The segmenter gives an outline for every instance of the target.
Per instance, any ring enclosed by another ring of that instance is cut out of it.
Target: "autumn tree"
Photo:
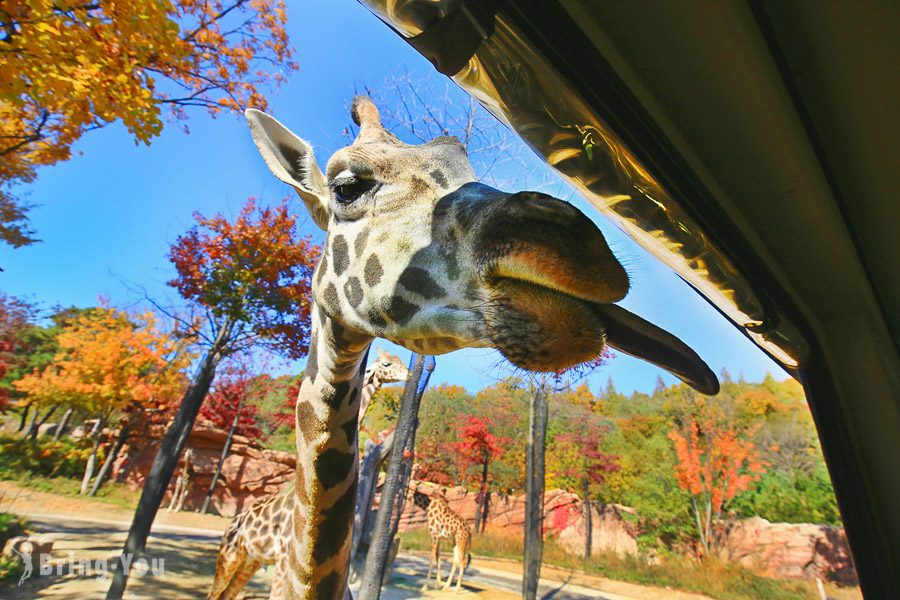
[[[488,417],[481,417],[470,415],[459,425],[457,437],[460,441],[455,444],[459,459],[463,465],[481,467],[478,501],[475,519],[475,532],[483,531],[483,523],[486,518],[489,468],[492,461],[499,456],[508,440],[504,438],[499,438],[492,433],[493,421]]]
[[[597,497],[608,473],[619,471],[618,457],[600,450],[608,427],[599,416],[593,413],[582,404],[560,403],[565,412],[565,426],[553,432],[548,453],[549,471],[551,475],[551,486],[581,493],[585,522],[585,536],[584,559],[588,560],[591,554],[592,538],[592,498]]]
[[[297,234],[295,218],[288,213],[286,201],[274,208],[258,208],[251,198],[232,222],[220,215],[209,218],[196,214],[197,225],[176,239],[169,256],[178,275],[169,282],[203,319],[183,320],[204,351],[176,415],[163,438],[148,476],[123,551],[123,565],[129,564],[124,557],[142,552],[153,521],[200,408],[213,382],[218,365],[227,356],[257,348],[268,350],[292,359],[304,357],[309,347],[311,299],[311,276],[319,255],[319,248]],[[120,598],[124,592],[128,569],[117,569],[107,598]]]
[[[286,429],[293,432],[296,428],[296,406],[302,382],[302,376],[295,378],[280,390],[281,403],[270,416],[271,421],[276,428]]]
[[[155,316],[149,312],[133,316],[113,308],[102,307],[82,313],[62,328],[57,337],[59,348],[52,361],[42,370],[26,375],[13,384],[37,409],[41,407],[53,410],[62,405],[73,407],[99,420],[92,450],[85,469],[81,493],[86,493],[94,472],[94,466],[105,426],[114,423],[125,426],[117,420],[131,411],[140,411],[145,405],[178,395],[182,385],[181,371],[189,362],[189,357],[171,334],[160,330]]]
[[[465,411],[473,400],[464,387],[444,383],[426,391],[421,407],[417,463],[419,464],[418,478],[442,485],[458,485],[464,483],[463,465],[456,458],[453,444],[458,441],[457,434],[457,424],[465,418]],[[380,389],[373,400],[367,420],[373,423],[373,430],[388,426],[395,418],[399,397],[395,398],[398,388],[385,388]]]
[[[296,66],[285,29],[286,13],[282,0],[172,0],[135,0],[128,2],[89,2],[0,0],[0,239],[16,248],[36,241],[27,219],[27,206],[13,194],[13,186],[36,179],[36,168],[69,159],[72,145],[86,132],[120,120],[138,143],[148,143],[163,130],[163,112],[184,120],[189,106],[203,108],[214,116],[222,111],[239,111],[248,106],[264,109],[267,103],[259,90],[269,84],[280,84]]]
[[[700,543],[705,558],[720,551],[724,533],[723,519],[729,504],[738,494],[744,491],[765,472],[765,464],[760,460],[759,451],[751,439],[752,429],[741,430],[716,400],[691,393],[687,397],[687,406],[677,425],[668,435],[673,442],[678,461],[675,467],[675,477],[680,488],[688,493]]]
[[[259,426],[258,417],[258,409],[251,401],[253,394],[262,390],[254,389],[254,378],[249,375],[245,366],[239,363],[227,366],[217,378],[207,398],[201,406],[199,415],[219,428],[225,430],[234,429],[233,433],[247,438],[251,441],[258,441],[264,436]]]
[[[18,299],[7,297],[2,301],[3,327],[9,350],[3,354],[5,373],[0,379],[0,395],[6,398],[12,406],[18,408],[20,417],[17,431],[25,431],[25,435],[33,437],[39,428],[55,411],[56,407],[45,408],[43,413],[36,409],[32,410],[34,403],[26,398],[13,384],[26,375],[41,371],[52,362],[59,348],[57,337],[62,328],[79,316],[93,312],[96,308],[81,309],[73,307],[57,310],[46,319],[41,319],[37,308]],[[58,439],[74,409],[70,407],[65,410],[54,432],[54,439]],[[31,414],[30,425],[25,429]]]

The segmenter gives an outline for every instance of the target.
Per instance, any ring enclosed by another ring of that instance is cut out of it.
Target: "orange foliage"
[[[672,440],[679,461],[675,468],[675,476],[679,486],[690,494],[693,512],[704,552],[707,556],[717,551],[721,540],[723,511],[734,497],[745,490],[765,472],[766,468],[754,443],[750,441],[751,431],[739,432],[736,423],[728,419],[721,408],[714,404],[715,399],[705,399],[693,403],[692,410],[683,421],[682,426],[669,432],[668,436]]]
[[[147,143],[162,130],[162,106],[167,105],[174,116],[183,119],[185,106],[201,106],[214,115],[225,109],[238,111],[248,106],[264,108],[267,104],[259,89],[262,84],[283,82],[286,74],[296,69],[285,29],[286,15],[283,0],[105,0],[87,3],[52,0],[0,0],[0,229],[0,238],[15,246],[32,242],[23,209],[8,192],[9,185],[33,180],[37,166],[49,165],[70,158],[72,144],[86,132],[120,119],[137,141]],[[266,63],[279,65],[270,71],[257,68]]]
[[[131,316],[111,308],[99,308],[79,315],[64,327],[58,336],[59,350],[52,363],[42,371],[29,374],[14,383],[15,388],[27,395],[27,400],[41,405],[50,406],[60,403],[107,417],[118,411],[126,411],[137,405],[157,409],[179,395],[184,385],[183,369],[190,363],[190,355],[179,350],[173,336],[159,330],[152,313]]]

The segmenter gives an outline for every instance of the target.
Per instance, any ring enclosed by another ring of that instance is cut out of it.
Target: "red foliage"
[[[30,325],[35,312],[32,306],[16,298],[0,293],[0,381],[4,378],[13,365],[16,359],[16,352],[21,343],[22,334]],[[9,390],[6,385],[0,385],[0,411],[5,410],[9,401]]]
[[[485,465],[500,455],[503,449],[502,444],[509,442],[504,438],[500,438],[490,433],[493,423],[490,418],[469,415],[458,429],[458,437],[461,441],[451,444],[459,454],[461,461],[467,465]]]
[[[205,400],[200,409],[200,416],[210,421],[218,427],[227,431],[232,427],[236,414],[240,411],[235,433],[246,437],[253,441],[262,438],[262,433],[257,424],[258,411],[256,406],[248,402],[250,397],[253,380],[241,366],[228,365],[218,377],[214,387]]]
[[[750,440],[740,438],[733,429],[725,427],[711,432],[707,430],[701,431],[701,425],[693,419],[688,426],[688,436],[674,430],[668,434],[673,443],[679,460],[675,475],[680,487],[694,496],[707,495],[713,512],[721,512],[724,506],[740,492],[746,490],[765,470],[755,446]]]
[[[298,381],[288,387],[285,393],[285,399],[280,409],[271,416],[272,421],[279,427],[289,427],[292,431],[296,426],[296,419],[295,417],[296,405],[302,381]]]
[[[579,508],[573,503],[558,506],[551,510],[547,518],[544,522],[544,531],[553,534],[559,534],[571,523],[575,522],[580,514]]]
[[[183,297],[208,309],[215,318],[247,324],[259,341],[267,343],[294,359],[304,356],[309,349],[311,278],[321,250],[308,238],[298,238],[294,216],[289,215],[285,200],[276,208],[257,209],[255,200],[251,198],[246,203],[233,224],[220,215],[210,218],[195,214],[198,225],[179,237],[171,249],[169,257],[177,271],[177,277],[169,282]]]
[[[584,420],[570,430],[558,434],[554,441],[559,459],[553,467],[555,475],[571,489],[576,489],[580,492],[589,486],[603,484],[606,474],[620,470],[617,455],[606,454],[600,450],[600,443],[608,428],[591,416],[586,416]]]

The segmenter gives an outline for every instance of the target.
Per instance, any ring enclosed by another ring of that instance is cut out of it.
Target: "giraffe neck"
[[[376,367],[370,374],[364,378],[362,387],[359,414],[359,422],[361,424],[367,413],[371,399],[384,383],[379,376],[379,371]]]
[[[314,306],[312,336],[308,363],[296,407],[297,468],[295,482],[292,536],[286,559],[286,597],[301,599],[342,599],[346,588],[353,514],[357,480],[357,438],[358,416],[366,356],[372,338],[347,329]]]

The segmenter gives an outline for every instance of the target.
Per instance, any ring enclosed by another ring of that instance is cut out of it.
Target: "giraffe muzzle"
[[[593,222],[571,205],[543,194],[524,192],[494,201],[485,217],[476,247],[476,257],[491,298],[485,316],[490,338],[505,357],[517,366],[534,371],[559,371],[595,359],[608,346],[666,369],[702,393],[715,394],[719,388],[718,380],[703,360],[678,338],[613,303],[623,299],[629,288],[628,275],[610,250],[602,234]]]
[[[622,300],[628,292],[629,284],[627,273],[608,247],[605,238],[595,224],[576,208],[565,202],[537,192],[520,192],[493,203],[482,227],[476,249],[482,269],[482,276],[488,280],[505,278],[528,282],[589,302],[608,303]]]

